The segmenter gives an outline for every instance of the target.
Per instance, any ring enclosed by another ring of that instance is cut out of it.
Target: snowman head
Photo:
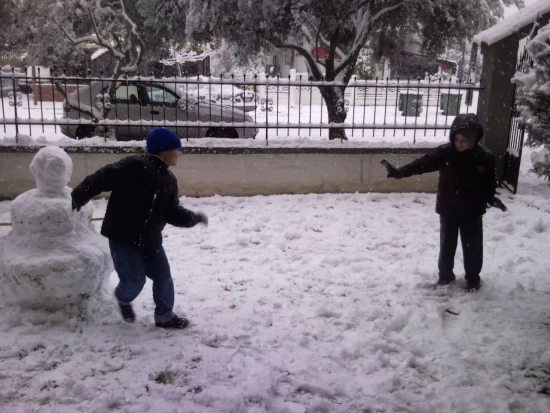
[[[71,159],[63,149],[55,146],[47,146],[39,150],[34,157],[30,165],[30,170],[35,178],[36,184],[39,191],[50,195],[61,194],[69,181],[72,173],[73,165]]]

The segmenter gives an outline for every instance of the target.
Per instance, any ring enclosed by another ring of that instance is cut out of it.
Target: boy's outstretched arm
[[[118,162],[104,166],[84,179],[82,183],[75,187],[71,194],[73,210],[78,211],[94,197],[103,192],[111,191],[117,187],[125,184],[130,177],[132,170],[132,162],[128,157]]]
[[[172,195],[171,203],[166,215],[166,222],[171,225],[178,227],[182,227],[189,228],[201,223],[206,226],[208,225],[208,218],[203,212],[194,212],[185,208],[180,204],[177,189],[177,187]]]
[[[440,150],[437,147],[436,149],[425,155],[400,168],[394,166],[386,160],[382,160],[381,162],[386,168],[388,172],[387,178],[391,178],[400,179],[414,175],[418,175],[437,171],[439,167]]]

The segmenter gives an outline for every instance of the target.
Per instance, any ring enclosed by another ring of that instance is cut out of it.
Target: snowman
[[[72,212],[70,190],[67,186],[72,172],[72,160],[60,147],[48,146],[41,149],[34,157],[29,167],[35,179],[37,188],[27,191],[16,198],[11,205],[11,215],[12,231],[0,240],[0,303],[34,309],[56,310],[75,305],[80,307],[91,298],[103,294],[104,282],[112,271],[112,263],[107,243],[94,229],[90,221],[92,214],[92,205],[87,205],[79,212]]]

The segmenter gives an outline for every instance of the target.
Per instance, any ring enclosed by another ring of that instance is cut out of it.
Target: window
[[[152,104],[171,106],[176,106],[178,100],[177,96],[167,90],[160,87],[152,86],[147,85],[146,89],[149,99]]]
[[[119,86],[116,91],[115,97],[117,102],[123,102],[138,103],[139,96],[138,87],[135,85],[129,85],[125,84]]]

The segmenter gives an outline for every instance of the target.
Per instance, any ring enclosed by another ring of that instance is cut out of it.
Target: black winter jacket
[[[82,206],[101,193],[111,191],[111,193],[101,231],[102,235],[115,241],[132,244],[140,247],[162,245],[162,231],[167,223],[179,227],[192,227],[200,222],[200,216],[182,207],[179,202],[177,180],[168,167],[160,158],[150,155],[137,155],[127,157],[116,163],[107,165],[88,177],[72,191],[73,203],[77,206]]]
[[[478,142],[483,137],[483,129],[476,116],[472,114],[458,115],[451,127],[450,142],[440,146],[426,155],[400,168],[399,171],[402,177],[407,177],[435,171],[439,171],[439,179],[436,204],[436,212],[442,215],[465,216],[482,216],[486,211],[486,204],[495,196],[496,184],[496,172],[494,156],[485,148],[477,143],[470,149],[459,153],[454,144],[455,133],[462,129],[471,128],[478,129],[479,133]]]

